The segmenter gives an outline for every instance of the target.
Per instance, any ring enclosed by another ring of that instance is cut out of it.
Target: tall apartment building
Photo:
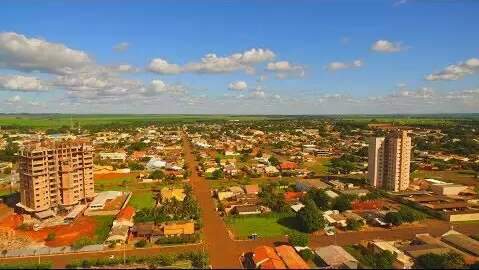
[[[411,137],[408,136],[408,130],[394,130],[385,137],[377,137],[369,138],[368,176],[370,185],[392,191],[401,191],[405,190],[409,187],[411,148]]]
[[[36,213],[48,210],[67,209],[83,201],[94,197],[93,162],[93,148],[89,142],[82,140],[68,140],[66,141],[51,141],[39,143],[33,143],[26,146],[20,151],[19,156],[20,192],[21,201],[19,206],[23,207],[26,211]]]

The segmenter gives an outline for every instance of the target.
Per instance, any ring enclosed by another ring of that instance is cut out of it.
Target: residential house
[[[354,257],[341,247],[336,245],[330,245],[328,246],[322,247],[315,250],[315,252],[324,263],[326,267],[336,269],[358,269],[359,262]]]

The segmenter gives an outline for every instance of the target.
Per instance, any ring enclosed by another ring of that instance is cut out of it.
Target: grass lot
[[[154,197],[155,193],[153,190],[158,190],[167,185],[171,187],[175,186],[180,187],[183,185],[180,181],[179,183],[174,185],[163,183],[139,183],[136,178],[137,174],[135,173],[130,174],[120,175],[116,177],[109,179],[101,179],[101,177],[97,180],[95,180],[95,190],[96,192],[112,190],[123,191],[129,191],[133,192],[132,196],[129,201],[129,205],[130,205],[137,209],[148,208],[155,206],[155,201]]]
[[[115,218],[114,216],[94,216],[93,218],[94,218],[96,223],[95,236],[94,238],[95,242],[99,243],[103,243],[106,239],[107,238],[111,228],[112,224],[112,223]]]
[[[257,233],[261,237],[273,237],[287,234],[291,230],[296,230],[297,226],[295,215],[292,213],[269,213],[267,214],[244,216],[229,216],[225,218],[225,221],[231,229],[234,234],[237,238],[244,239],[253,233]]]
[[[257,184],[261,185],[263,183],[267,183],[272,181],[276,181],[283,180],[287,181],[290,183],[295,183],[296,179],[292,177],[281,177],[283,178],[274,177],[270,178],[266,177],[259,177],[261,178],[257,178],[231,179],[226,179],[208,180],[208,181],[210,185],[211,189],[225,189],[232,186],[242,186],[252,184]]]
[[[444,171],[434,171],[418,170],[412,174],[412,178],[418,177],[419,178],[432,178],[443,181],[466,185],[474,185],[479,186],[479,179],[475,177],[475,172],[468,170]]]
[[[155,201],[153,192],[149,191],[135,191],[129,201],[129,205],[130,205],[136,209],[149,208],[150,208],[155,205]]]
[[[328,170],[330,163],[330,158],[318,158],[314,161],[310,162],[308,162],[304,164],[306,168],[316,173],[317,176],[326,175],[328,175]]]

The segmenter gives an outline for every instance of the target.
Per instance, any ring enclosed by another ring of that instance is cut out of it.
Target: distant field
[[[316,161],[308,162],[307,162],[304,164],[306,168],[316,173],[317,176],[326,175],[328,174],[328,170],[330,163],[331,158],[318,158],[314,160]]]
[[[181,122],[213,120],[263,120],[269,118],[266,116],[244,116],[222,115],[70,115],[35,115],[0,115],[0,126],[9,127],[20,127],[43,128],[59,128],[65,126],[69,127],[72,123],[76,126],[78,123],[82,126],[98,126],[112,124],[134,124],[164,122]]]
[[[0,114],[0,126],[6,127],[31,128],[52,128],[69,127],[71,123],[85,127],[91,127],[108,125],[113,124],[120,124],[124,125],[133,124],[159,123],[178,122],[207,121],[212,121],[239,120],[243,121],[277,119],[300,119],[304,120],[319,119],[334,119],[364,124],[374,121],[378,123],[389,123],[393,122],[400,125],[451,125],[458,121],[479,121],[479,114],[461,114],[429,115],[300,115],[296,116],[290,115],[179,115],[162,115],[112,114],[91,114],[79,115],[57,114]]]

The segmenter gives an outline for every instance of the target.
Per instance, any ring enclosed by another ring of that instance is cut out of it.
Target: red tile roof
[[[286,202],[293,202],[297,201],[303,197],[304,193],[302,192],[285,192],[284,194],[284,198]]]
[[[276,251],[283,261],[287,267],[287,268],[292,269],[310,269],[310,268],[306,262],[301,258],[292,246],[284,245],[282,245],[275,248]]]
[[[298,167],[296,163],[288,161],[284,162],[283,161],[280,165],[280,168],[283,170],[287,170],[296,169]]]
[[[286,266],[276,252],[274,248],[267,246],[258,246],[253,250],[254,256],[253,258],[254,262],[258,268],[265,269],[286,269]]]
[[[117,219],[120,220],[131,220],[135,213],[135,209],[134,208],[130,206],[126,206],[125,208],[121,209],[117,216]]]

